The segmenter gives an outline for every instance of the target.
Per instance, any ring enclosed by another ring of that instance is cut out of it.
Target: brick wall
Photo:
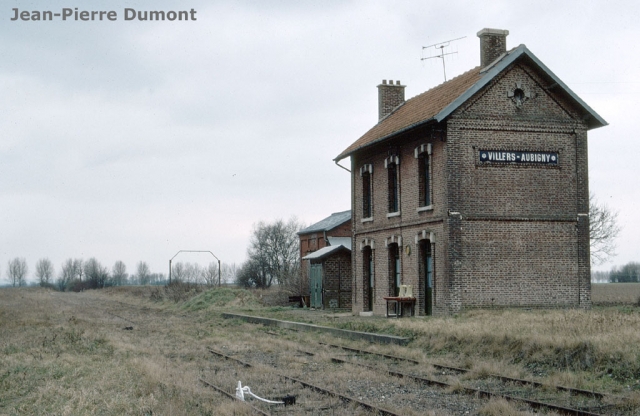
[[[335,305],[340,308],[352,308],[352,280],[351,257],[350,253],[344,251],[332,255],[323,260],[323,278],[324,304],[325,308],[329,308]]]
[[[590,307],[590,275],[588,217],[588,179],[586,126],[567,99],[542,87],[547,83],[531,68],[521,62],[507,70],[455,112],[444,122],[419,129],[371,147],[352,155],[353,269],[353,312],[366,311],[364,271],[361,247],[367,244],[373,247],[374,267],[374,314],[384,314],[386,304],[382,297],[389,296],[389,259],[385,241],[401,239],[402,284],[412,284],[419,314],[424,314],[424,278],[416,237],[435,235],[432,247],[434,267],[434,314],[446,314],[477,307]],[[479,150],[548,151],[558,153],[559,162],[556,166],[480,164],[478,154]],[[432,210],[419,210],[418,160],[414,156],[414,149],[424,143],[432,143]],[[390,155],[398,155],[400,160],[400,215],[389,217],[387,201],[387,173],[383,161]],[[362,222],[362,185],[359,168],[365,164],[373,165],[373,220]],[[513,93],[517,88],[524,93],[522,102],[516,103]]]
[[[353,200],[354,244],[352,253],[354,273],[353,312],[359,312],[368,310],[365,300],[365,274],[361,246],[363,240],[373,241],[374,275],[374,292],[373,313],[378,314],[385,314],[386,303],[383,297],[392,295],[389,290],[389,256],[385,241],[400,238],[401,283],[413,286],[414,295],[417,299],[415,308],[419,314],[424,314],[425,300],[424,280],[421,276],[420,269],[419,249],[416,243],[416,236],[425,234],[429,238],[431,232],[435,234],[435,243],[433,248],[434,270],[445,270],[445,256],[439,254],[444,252],[444,240],[437,238],[444,234],[443,221],[446,217],[446,179],[444,175],[446,162],[445,142],[440,139],[444,137],[443,126],[435,126],[398,139],[385,146],[374,148],[367,152],[360,153],[352,157],[352,177],[355,196]],[[431,189],[432,209],[420,211],[419,194],[418,171],[419,160],[415,158],[415,150],[419,145],[432,144],[431,167]],[[384,160],[390,152],[399,155],[399,173],[400,215],[388,217],[387,192],[387,172],[384,165]],[[372,221],[362,222],[362,184],[359,169],[363,164],[373,164],[372,180],[373,186],[373,210]],[[439,313],[446,313],[447,293],[445,280],[437,273],[434,279],[434,309]]]
[[[324,237],[351,237],[351,221],[347,221],[331,230],[324,232],[316,232],[299,235],[300,243],[300,256],[303,257],[310,253],[318,250],[327,246],[328,244]]]

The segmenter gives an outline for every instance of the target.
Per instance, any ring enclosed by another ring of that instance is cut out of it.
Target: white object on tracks
[[[284,401],[273,401],[262,398],[258,396],[251,392],[250,387],[241,385],[241,381],[238,381],[238,385],[236,389],[236,398],[242,401],[246,401],[245,400],[244,394],[248,394],[259,400],[260,400],[266,403],[275,404],[284,404]]]

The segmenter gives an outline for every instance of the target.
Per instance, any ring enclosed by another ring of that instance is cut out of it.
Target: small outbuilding
[[[352,282],[351,249],[352,244],[351,229],[351,211],[345,211],[336,213],[300,231],[301,263],[305,287],[309,287],[310,307],[325,309],[352,308]]]
[[[327,246],[308,255],[301,259],[309,262],[310,307],[325,309],[351,308],[352,287],[351,258],[351,247],[340,244],[333,246]]]

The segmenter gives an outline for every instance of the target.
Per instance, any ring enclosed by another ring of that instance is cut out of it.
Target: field
[[[592,284],[592,301],[594,305],[627,305],[640,304],[640,284],[636,283],[606,283],[602,284]]]
[[[41,289],[0,289],[0,415],[28,414],[173,415],[235,415],[254,414],[250,408],[211,389],[203,380],[233,392],[239,380],[257,394],[268,398],[295,392],[299,403],[295,410],[273,409],[271,414],[370,414],[364,410],[326,399],[274,378],[277,371],[342,391],[385,408],[401,409],[401,414],[480,414],[489,415],[530,414],[533,410],[510,402],[483,399],[459,393],[465,385],[489,386],[488,374],[497,374],[612,394],[605,414],[640,414],[640,310],[637,306],[637,286],[594,285],[594,304],[626,303],[614,306],[595,306],[592,310],[494,311],[471,311],[454,317],[397,319],[355,317],[348,314],[264,305],[278,299],[277,294],[225,288],[196,293],[172,293],[158,287],[117,288],[79,293],[62,293]],[[319,341],[408,358],[427,364],[409,369],[431,376],[438,375],[432,364],[446,364],[471,370],[466,375],[442,375],[461,388],[427,390],[408,381],[397,381],[354,367],[340,366],[326,359],[330,353],[319,346]],[[409,345],[376,345],[318,334],[270,328],[221,317],[221,313],[228,311],[353,330],[391,334],[409,338]],[[249,370],[212,355],[211,348],[258,364]]]

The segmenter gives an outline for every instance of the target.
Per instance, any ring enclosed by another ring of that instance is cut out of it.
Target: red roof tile
[[[355,151],[370,145],[420,123],[431,119],[476,83],[481,77],[479,66],[408,100],[397,108],[341,153],[335,160],[338,161],[348,156]]]

